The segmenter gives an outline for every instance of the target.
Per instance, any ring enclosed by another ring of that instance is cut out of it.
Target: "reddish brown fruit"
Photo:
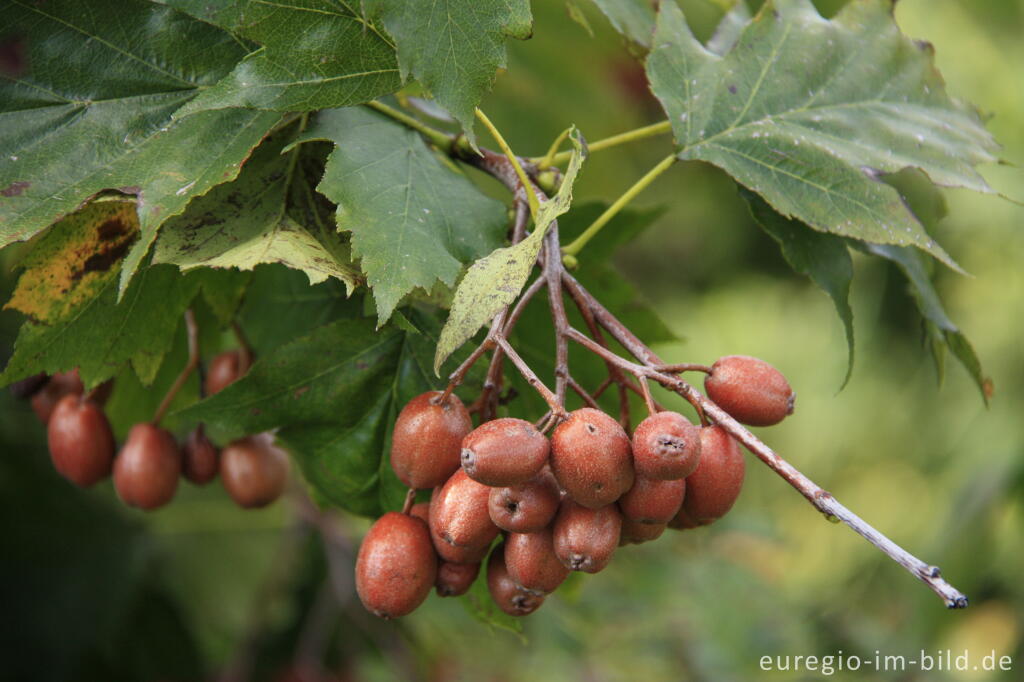
[[[31,399],[31,405],[37,417],[42,424],[47,425],[58,402],[67,395],[81,396],[84,392],[84,387],[79,377],[77,369],[72,371],[53,375],[41,389],[35,392]]]
[[[114,455],[115,445],[110,425],[101,407],[89,401],[82,400],[80,395],[69,394],[61,398],[52,411],[47,430],[49,451],[55,468],[63,476],[81,487],[90,486],[110,474]]]
[[[437,594],[442,597],[459,596],[467,592],[479,573],[480,563],[459,564],[447,562],[443,562],[439,565],[435,584]]]
[[[435,550],[438,555],[444,562],[456,564],[466,564],[479,563],[487,556],[487,552],[490,547],[490,541],[486,544],[476,547],[458,547],[444,540],[431,528],[430,534]]]
[[[488,588],[492,598],[501,610],[512,616],[523,616],[528,615],[540,607],[544,600],[544,596],[531,593],[518,586],[508,573],[504,559],[504,545],[499,545],[492,553],[488,561],[487,572],[487,580]]]
[[[583,408],[571,413],[567,420],[557,426],[552,436],[551,453],[551,467],[559,483],[578,504],[594,509],[603,507],[615,501],[633,485],[634,473],[629,438],[616,420],[597,409]]]
[[[674,517],[682,505],[686,491],[686,479],[672,480],[652,480],[638,476],[634,485],[617,503],[624,517],[633,521],[650,524],[655,523],[666,523]]]
[[[266,506],[276,500],[283,492],[288,479],[289,463],[288,454],[274,445],[272,436],[267,432],[235,440],[221,450],[220,471],[223,486],[236,503],[243,508],[254,508]]]
[[[437,558],[431,543],[427,525],[420,519],[395,512],[388,512],[378,519],[366,534],[357,556],[355,571],[356,590],[366,609],[382,618],[395,618],[411,613],[426,599],[437,578]]]
[[[487,546],[497,535],[499,530],[491,520],[488,511],[488,502],[490,488],[473,480],[461,469],[457,469],[443,486],[435,491],[430,508],[430,525],[432,533],[440,540],[461,548],[481,548]]]
[[[462,441],[472,428],[472,422],[468,412],[458,397],[452,393],[442,405],[439,400],[442,395],[441,391],[431,391],[413,398],[401,411],[393,429],[390,459],[392,467],[399,479],[407,486],[418,489],[428,489],[442,484],[460,467],[460,454]]]
[[[623,546],[629,544],[640,544],[654,540],[661,536],[668,524],[664,523],[646,523],[635,521],[628,519],[624,519],[621,530],[619,546]]]
[[[430,502],[421,502],[413,505],[409,513],[413,516],[420,519],[429,524],[429,514]]]
[[[10,393],[16,398],[20,400],[27,400],[44,388],[49,381],[49,376],[45,373],[41,372],[12,383],[9,387]]]
[[[186,479],[197,485],[202,485],[207,483],[217,476],[218,468],[219,452],[210,440],[206,437],[203,426],[199,425],[188,434],[182,449],[183,458],[182,467],[182,472]]]
[[[219,353],[211,360],[207,368],[204,384],[205,395],[211,396],[219,392],[240,378],[247,368],[243,367],[243,359],[244,351],[238,349]]]
[[[462,442],[461,465],[468,475],[475,480],[490,486],[510,486],[525,482],[537,474],[547,461],[550,449],[549,441],[529,422],[514,418],[501,418],[486,422],[468,434]]]
[[[555,553],[552,530],[546,528],[540,531],[532,533],[510,533],[505,540],[505,563],[509,576],[522,588],[532,593],[545,594],[551,593],[565,580],[570,570],[564,566]]]
[[[125,504],[147,510],[159,508],[169,502],[175,494],[181,473],[182,457],[174,437],[167,431],[151,423],[139,423],[132,427],[127,438],[116,459],[114,466],[114,484],[120,498]]]
[[[753,426],[768,426],[778,423],[794,411],[795,395],[782,373],[768,363],[755,357],[735,355],[718,359],[712,366],[712,370],[705,380],[705,387],[708,397],[738,421]]]
[[[610,561],[619,542],[622,522],[622,516],[615,504],[598,509],[589,509],[566,498],[562,504],[553,526],[553,536],[556,555],[567,569],[595,573],[603,569]]]
[[[556,481],[550,471],[544,469],[531,480],[520,485],[491,489],[489,496],[489,514],[492,521],[500,528],[507,531],[519,533],[528,533],[538,531],[548,526],[557,512],[561,495]]]
[[[643,420],[635,429],[632,441],[634,464],[638,476],[659,480],[676,480],[684,478],[694,471],[699,461],[700,453],[700,428],[694,425],[679,413],[668,411],[664,411],[652,415]]]
[[[687,478],[687,488],[682,507],[672,526],[687,528],[696,525],[705,525],[723,516],[730,510],[741,491],[745,472],[745,463],[739,444],[718,425],[702,428],[702,458],[697,470]]]

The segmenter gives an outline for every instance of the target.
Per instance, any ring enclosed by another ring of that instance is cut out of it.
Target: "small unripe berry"
[[[510,615],[518,617],[528,615],[541,606],[544,600],[544,596],[531,593],[518,586],[509,575],[504,560],[504,544],[495,549],[488,560],[487,573],[487,580],[488,588],[492,598],[501,610]]]
[[[469,433],[462,442],[461,465],[468,475],[475,480],[490,486],[508,486],[525,482],[538,473],[547,461],[550,448],[548,440],[529,422],[514,418],[501,418],[486,422]]]
[[[709,398],[739,422],[754,426],[769,426],[780,422],[794,411],[795,395],[785,378],[779,371],[765,361],[749,356],[734,355],[720,358],[712,365],[711,372],[705,379],[705,389]]]
[[[582,408],[571,413],[567,420],[557,426],[552,436],[551,467],[560,485],[577,504],[594,509],[603,507],[615,501],[633,485],[634,473],[629,438],[616,420],[597,409]]]
[[[654,540],[662,535],[667,526],[667,523],[646,523],[624,518],[621,529],[619,545],[622,546],[630,544],[640,544]]]
[[[110,425],[101,407],[90,401],[82,400],[80,395],[71,393],[63,396],[52,410],[47,428],[49,450],[54,466],[60,474],[80,487],[88,487],[110,474],[114,455],[115,445]]]
[[[572,570],[596,573],[608,565],[619,543],[622,517],[616,505],[612,504],[598,509],[591,509],[578,504],[568,498],[563,501],[553,527],[553,538],[555,551],[564,566]]]
[[[265,506],[275,501],[285,489],[290,465],[288,455],[274,444],[272,434],[262,433],[236,440],[228,444],[221,452],[220,471],[222,484],[234,501],[243,508],[256,508]]]
[[[660,480],[676,480],[684,478],[694,471],[700,458],[700,429],[679,413],[668,411],[663,411],[651,415],[642,421],[635,429],[632,441],[634,464],[638,476]]]
[[[687,528],[696,525],[706,525],[723,516],[730,510],[741,491],[745,473],[745,461],[738,442],[718,425],[702,428],[702,455],[697,470],[686,479],[686,492],[682,507],[671,526]]]
[[[668,523],[676,514],[682,505],[686,491],[686,480],[652,480],[638,476],[634,485],[617,503],[624,517],[637,522],[646,523]]]
[[[435,584],[437,573],[437,560],[426,524],[420,519],[395,512],[388,512],[378,519],[368,531],[358,552],[355,571],[356,591],[366,609],[382,618],[395,618],[411,613],[424,601]]]
[[[458,397],[451,393],[442,405],[440,398],[443,394],[439,391],[432,391],[417,396],[407,403],[400,413],[393,429],[390,462],[395,473],[406,486],[418,489],[428,489],[442,484],[460,467],[461,442],[472,429],[472,422],[468,412]]]
[[[544,469],[530,480],[518,485],[491,489],[489,496],[489,516],[499,528],[510,532],[525,533],[538,531],[548,526],[557,512],[561,496],[557,483],[549,470]]]
[[[206,437],[203,426],[199,425],[189,433],[182,447],[183,460],[182,465],[182,473],[186,479],[195,484],[202,485],[207,483],[217,476],[218,468],[219,452],[212,442]]]
[[[169,502],[175,494],[181,472],[182,457],[174,437],[168,431],[150,423],[140,423],[133,426],[115,461],[114,468],[114,484],[119,496],[125,504],[147,510],[159,508]]]
[[[546,528],[532,533],[510,533],[505,540],[505,563],[510,577],[522,588],[533,593],[548,594],[554,591],[565,579],[569,573],[569,569],[565,567],[555,553],[552,530]]]
[[[467,592],[479,573],[480,563],[453,563],[445,561],[439,564],[435,585],[437,594],[442,597],[459,596]]]
[[[209,363],[205,376],[204,389],[207,396],[214,395],[233,383],[242,376],[247,368],[243,367],[243,357],[244,351],[238,349],[223,352],[215,356]]]
[[[488,508],[490,488],[473,480],[462,469],[457,469],[443,486],[435,491],[430,507],[430,528],[436,537],[449,544],[465,548],[481,548],[487,546],[497,535],[499,530],[490,519]]]

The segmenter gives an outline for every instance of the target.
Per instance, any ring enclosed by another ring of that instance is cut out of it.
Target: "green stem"
[[[581,234],[572,242],[562,249],[564,256],[575,257],[579,252],[609,221],[660,175],[675,163],[677,159],[674,154],[665,158],[650,170],[625,192]]]
[[[560,146],[567,138],[572,128],[567,128],[553,141],[546,154],[537,164],[538,170],[543,170],[551,166]]]
[[[447,154],[451,152],[454,140],[451,135],[427,125],[413,117],[378,101],[369,101],[365,105],[391,118],[420,133],[441,150]]]
[[[666,133],[671,131],[671,123],[668,120],[632,130],[587,144],[590,152],[598,151],[631,142]],[[561,165],[570,159],[572,151],[568,150],[552,155],[550,159],[546,157],[530,160],[540,163],[546,162],[550,165]]]
[[[476,108],[476,116],[488,130],[512,165],[522,185],[527,198],[531,214],[535,222],[539,209],[539,203],[528,177],[521,165],[518,158],[514,153],[499,131],[481,109]]]

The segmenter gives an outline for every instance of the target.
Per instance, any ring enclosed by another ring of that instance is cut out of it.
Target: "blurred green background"
[[[937,271],[937,284],[952,317],[971,339],[996,389],[988,410],[964,371],[950,361],[942,387],[922,346],[918,317],[895,269],[857,256],[853,298],[858,358],[851,381],[840,393],[847,354],[841,326],[826,295],[787,270],[773,242],[753,224],[730,179],[706,165],[676,166],[640,198],[638,205],[667,207],[658,222],[617,256],[618,268],[684,341],[655,349],[672,361],[710,362],[720,355],[746,352],[782,368],[799,395],[797,415],[761,435],[784,456],[880,530],[932,564],[972,599],[968,611],[948,612],[931,592],[845,527],[827,523],[769,469],[750,457],[745,491],[731,514],[710,528],[666,535],[654,543],[624,549],[602,574],[572,581],[526,621],[523,637],[481,626],[456,600],[433,599],[399,623],[378,622],[360,608],[348,570],[328,572],[327,565],[348,567],[367,521],[343,516],[318,521],[329,548],[300,519],[304,508],[288,501],[259,512],[239,512],[217,484],[202,489],[183,484],[173,505],[148,515],[122,508],[108,483],[82,493],[59,478],[48,463],[42,431],[26,405],[0,397],[0,513],[1,679],[73,679],[450,680],[816,680],[821,674],[760,671],[761,655],[916,655],[941,650],[1013,656],[1011,672],[835,672],[843,680],[1020,680],[1023,674],[1024,464],[1024,207],[996,197],[947,190],[949,213],[935,236],[972,276]],[[644,94],[642,73],[622,43],[588,2],[577,0],[595,36],[570,19],[563,1],[536,0],[534,39],[510,46],[509,68],[484,107],[519,152],[537,155],[570,122],[592,140],[659,119],[657,104]],[[987,115],[1009,165],[982,169],[993,187],[1024,201],[1024,0],[902,0],[895,13],[906,34],[931,41],[951,93],[974,103]],[[611,200],[664,155],[667,137],[592,155],[577,186],[578,200]],[[699,36],[708,36],[727,3],[681,1]],[[3,350],[9,352],[19,318],[0,313]],[[817,2],[829,14],[842,2]]]

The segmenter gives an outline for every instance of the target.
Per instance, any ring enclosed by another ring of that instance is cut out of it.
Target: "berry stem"
[[[692,371],[697,371],[709,374],[712,372],[711,367],[705,365],[689,363],[679,363],[681,364],[661,365],[654,367],[657,371],[669,374],[677,374]]]
[[[548,405],[554,417],[561,420],[567,416],[564,408],[559,402],[556,395],[538,378],[536,374],[525,362],[504,338],[498,338],[497,342],[525,379],[542,397]]]
[[[631,130],[598,140],[588,144],[588,152],[594,152],[599,151],[620,145],[660,135],[671,131],[671,123],[666,120],[657,123]],[[571,156],[571,151],[566,151],[547,156],[542,159],[532,159],[541,169],[551,165],[559,165],[568,161]]]
[[[189,308],[184,314],[189,354],[189,358],[185,366],[165,395],[153,416],[152,425],[158,425],[166,413],[174,399],[192,373],[198,367],[200,359],[199,354],[198,329],[193,311]]]
[[[401,123],[407,127],[418,132],[445,153],[451,153],[454,142],[453,136],[431,127],[423,123],[417,119],[403,112],[377,101],[368,101],[366,106]]]
[[[404,515],[409,515],[413,506],[414,505],[417,491],[413,488],[409,488],[406,494],[401,513]]]
[[[488,130],[503,152],[515,171],[521,185],[525,188],[531,216],[535,219],[539,210],[539,204],[537,196],[532,190],[532,185],[518,158],[514,153],[500,132],[481,109],[477,108],[475,112],[477,117]]]

